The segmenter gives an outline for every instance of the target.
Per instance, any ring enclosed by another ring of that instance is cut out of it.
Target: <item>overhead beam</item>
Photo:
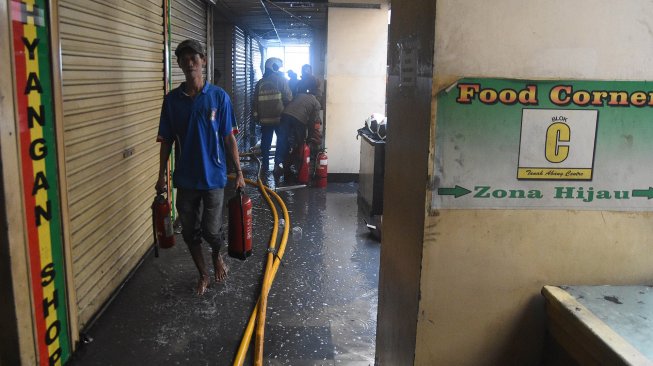
[[[330,2],[326,4],[327,7],[342,8],[347,8],[366,9],[381,9],[381,4],[374,4],[352,3],[330,3]]]
[[[255,38],[260,43],[264,43],[264,39],[248,25],[244,23],[240,17],[222,0],[210,0],[214,4],[213,6],[221,12],[224,18],[228,19],[229,22],[247,31],[251,37]]]
[[[381,4],[377,3],[343,3],[323,2],[301,1],[292,1],[266,0],[269,2],[285,4],[311,4],[310,8],[311,7],[326,7],[349,8],[372,9],[381,9]]]
[[[311,25],[305,22],[305,21],[289,11],[269,0],[264,0],[267,2],[288,15],[292,18],[305,25],[312,29],[314,29],[315,28]]]

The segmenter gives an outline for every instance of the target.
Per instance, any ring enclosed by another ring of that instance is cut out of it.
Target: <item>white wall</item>
[[[388,9],[385,4],[381,9],[354,9],[329,7],[325,79],[326,79],[326,131],[325,136],[329,162],[329,173],[359,173],[359,160],[360,140],[356,138],[356,131],[363,126],[366,118],[373,112],[385,113],[386,69],[387,47],[387,27]],[[374,1],[377,3],[386,1]]]
[[[538,1],[534,0],[498,0],[490,2],[479,0],[438,0],[436,18],[435,71],[439,80],[452,76],[529,78],[548,79],[644,80],[653,78],[653,53],[652,34],[653,4],[646,0],[613,1],[609,0],[582,0],[570,2],[563,0]]]
[[[544,305],[539,292],[543,284],[603,284],[651,283],[653,279],[653,253],[650,249],[652,213],[557,210],[441,210],[435,215],[426,217],[422,265],[421,292],[415,359],[416,365],[539,365],[542,359],[545,331]],[[439,89],[462,77],[520,78],[529,79],[653,80],[653,3],[649,0],[614,1],[610,0],[494,0],[437,0],[434,87]]]

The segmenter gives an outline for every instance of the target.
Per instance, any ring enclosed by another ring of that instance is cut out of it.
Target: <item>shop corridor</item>
[[[283,261],[269,295],[265,333],[264,365],[374,365],[380,243],[371,237],[365,225],[366,215],[358,208],[355,183],[329,183],[328,189],[304,188],[279,193],[288,207],[292,227],[301,227],[301,234],[290,234]],[[254,254],[244,262],[225,256],[229,269],[228,280],[223,284],[213,284],[202,298],[194,294],[197,273],[181,237],[177,234],[177,245],[171,249],[161,250],[159,259],[150,253],[102,314],[84,334],[89,342],[81,346],[69,364],[77,366],[104,365],[231,365],[260,288],[266,248],[273,222],[269,209],[256,188],[248,186],[247,192],[254,204]],[[246,177],[254,178],[253,169],[250,165]],[[226,190],[225,201],[234,193]],[[249,356],[245,364],[251,364]]]

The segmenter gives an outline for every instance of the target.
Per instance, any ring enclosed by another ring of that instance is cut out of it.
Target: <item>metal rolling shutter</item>
[[[251,110],[251,101],[253,98],[256,83],[262,78],[261,63],[262,65],[262,57],[259,42],[251,37],[251,56],[248,65],[249,66],[250,80],[248,86],[248,90],[250,103],[247,105],[250,107],[250,111],[247,115],[247,122],[249,125],[249,138],[252,145],[256,144],[255,122]]]
[[[214,26],[214,67],[220,71],[221,76],[216,84],[220,86],[224,89],[229,92],[231,83],[229,77],[231,69],[230,63],[228,63],[227,54],[230,53],[230,46],[231,42],[227,35],[227,28],[222,24],[219,23]]]
[[[221,71],[222,75],[219,84],[230,96],[233,96],[233,59],[232,55],[233,45],[233,25],[222,22],[216,22],[214,29],[214,65]]]
[[[158,158],[159,146],[155,142],[161,105],[164,92],[164,23],[163,0],[61,0],[59,6],[63,81],[64,149],[69,201],[68,211],[70,223],[74,281],[80,328],[83,328],[137,264],[152,243],[150,203],[153,197],[153,187],[158,171]]]
[[[262,77],[260,43],[235,25],[226,23],[218,18],[215,25],[214,53],[215,57],[214,64],[223,74],[219,84],[230,94],[238,122],[239,132],[237,138],[240,150],[245,150],[256,144],[255,122],[252,115],[252,101],[256,82]]]
[[[247,49],[245,33],[239,27],[234,27],[233,40],[233,51],[232,55],[233,59],[233,85],[234,89],[232,93],[232,100],[235,114],[238,122],[239,132],[237,139],[240,143],[246,133],[248,126],[243,125],[246,121],[246,103],[248,102],[247,95],[247,76],[248,72],[247,65]]]
[[[171,0],[170,20],[171,42],[170,46],[171,60],[171,70],[172,88],[176,87],[185,80],[182,70],[178,67],[174,51],[176,47],[181,41],[191,38],[199,41],[207,50],[207,4],[202,0]],[[206,77],[206,68],[203,73]]]
[[[252,62],[251,66],[252,80],[253,84],[252,86],[252,90],[256,83],[262,76],[262,70],[261,72],[262,64],[262,56],[259,43],[254,39],[252,39]]]
[[[249,136],[250,128],[252,125],[250,123],[250,117],[252,114],[252,105],[253,91],[250,87],[252,84],[252,80],[253,80],[251,71],[252,69],[252,62],[251,64],[252,56],[252,39],[247,34],[245,38],[246,47],[245,74],[245,78],[246,78],[244,94],[245,95],[243,103],[244,105],[244,112],[241,120],[240,121],[242,128],[246,134],[243,137]]]

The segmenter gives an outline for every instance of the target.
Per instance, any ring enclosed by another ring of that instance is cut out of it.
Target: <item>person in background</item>
[[[281,59],[275,57],[271,57],[265,61],[265,73],[255,86],[253,106],[253,115],[260,125],[262,134],[261,141],[261,148],[262,170],[267,171],[269,163],[269,155],[273,134],[276,133],[277,137],[277,141],[283,141],[287,139],[279,127],[280,123],[281,114],[286,105],[292,100],[292,94],[289,88],[287,80],[283,74],[279,70],[283,64]],[[277,157],[278,149],[275,153],[274,165],[275,167],[274,171],[275,177],[280,176],[282,169],[280,165],[284,162]]]
[[[288,82],[289,87],[293,95],[293,97],[296,95],[298,79],[298,75],[292,70],[288,70],[287,73],[289,79]]]
[[[297,167],[300,162],[294,161],[289,164],[290,159],[288,157],[290,150],[299,148],[306,140],[308,128],[313,128],[316,122],[321,123],[319,113],[321,106],[315,95],[310,92],[315,90],[317,84],[314,77],[313,79],[306,77],[305,82],[306,89],[300,89],[297,94],[284,110],[281,116],[281,128],[283,132],[288,138],[282,141],[277,140],[277,151],[281,154],[280,158],[285,162],[284,169],[286,174],[289,173],[290,165],[294,165]]]
[[[306,64],[302,66],[301,73],[301,80],[297,84],[296,90],[293,92],[297,93],[301,92],[313,94],[319,101],[322,96],[321,86],[319,81],[313,74],[311,65]]]
[[[202,45],[196,40],[190,39],[180,42],[175,51],[178,65],[184,73],[186,81],[165,96],[162,107],[157,140],[160,144],[160,161],[158,178],[155,187],[158,194],[167,190],[166,174],[169,156],[173,145],[175,149],[175,164],[173,180],[177,193],[176,206],[182,226],[182,235],[200,276],[196,289],[198,295],[204,294],[210,283],[209,276],[205,263],[201,244],[203,238],[211,247],[215,282],[223,282],[226,278],[227,268],[219,251],[223,243],[222,222],[224,190],[227,180],[227,156],[230,156],[236,169],[236,187],[243,188],[245,184],[240,166],[238,148],[232,129],[236,122],[230,98],[224,90],[204,80],[202,71],[206,64],[206,57]]]

